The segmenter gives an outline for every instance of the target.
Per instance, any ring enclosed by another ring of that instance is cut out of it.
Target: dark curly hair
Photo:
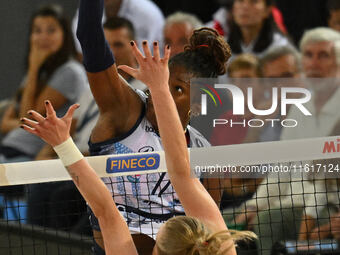
[[[217,31],[211,28],[203,28],[195,30],[189,40],[189,44],[184,47],[184,52],[180,53],[176,55],[171,58],[169,64],[170,68],[175,65],[183,66],[189,72],[193,73],[195,77],[203,77],[207,78],[225,74],[226,70],[226,63],[231,55],[231,49],[222,36],[219,35]]]

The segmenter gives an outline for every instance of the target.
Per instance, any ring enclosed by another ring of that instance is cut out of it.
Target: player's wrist
[[[70,136],[67,140],[62,143],[58,145],[53,147],[54,151],[55,151],[62,162],[63,162],[64,166],[68,166],[73,164],[84,158],[84,157],[77,147],[74,143],[71,137]]]
[[[166,84],[161,84],[157,86],[155,86],[149,87],[150,92],[152,93],[150,94],[156,95],[161,94],[165,95],[163,94],[171,94],[170,89],[168,83],[164,83]]]

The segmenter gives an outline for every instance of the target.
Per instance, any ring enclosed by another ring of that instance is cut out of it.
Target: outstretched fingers
[[[31,110],[27,113],[31,116],[31,118],[39,123],[42,123],[45,119],[41,114],[33,110]]]
[[[35,128],[40,124],[36,121],[34,121],[27,118],[21,118],[20,120],[22,124],[27,126],[33,129],[37,129]]]
[[[148,42],[147,41],[143,41],[142,44],[143,49],[146,59],[151,59],[152,57],[152,55],[148,45]]]
[[[154,56],[154,60],[158,62],[160,59],[159,46],[157,41],[156,40],[153,44],[153,50]]]
[[[45,102],[46,116],[49,118],[56,118],[56,113],[50,101],[49,100],[45,100]]]
[[[142,63],[143,63],[144,59],[145,59],[143,55],[139,49],[138,48],[135,42],[134,41],[130,41],[130,44],[132,48],[133,53],[139,65]]]
[[[26,131],[32,134],[37,135],[38,135],[38,133],[36,129],[24,124],[21,124],[20,127]]]
[[[163,61],[165,64],[169,64],[168,63],[170,56],[171,48],[170,50],[170,45],[166,45],[165,49],[164,50],[164,54]]]

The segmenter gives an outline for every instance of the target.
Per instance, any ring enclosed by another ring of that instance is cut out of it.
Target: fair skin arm
[[[330,217],[330,222],[327,223],[319,226],[316,224],[316,220],[314,218],[307,215],[305,216],[304,217],[301,223],[300,228],[299,240],[320,240],[325,239],[331,236],[332,236],[338,240],[340,239],[340,221],[339,219],[340,215],[339,211]]]
[[[32,42],[29,58],[29,64],[26,83],[23,90],[22,97],[20,102],[19,113],[19,117],[27,116],[27,112],[32,109],[43,114],[45,113],[45,109],[43,105],[44,100],[49,99],[53,104],[56,110],[58,109],[68,101],[61,93],[49,86],[45,86],[43,90],[39,94],[37,98],[36,94],[38,89],[38,76],[39,70],[45,61],[52,53],[51,51],[42,49],[37,47],[36,43]]]
[[[111,255],[119,253],[128,255],[133,254],[137,254],[137,252],[127,226],[115,204],[108,189],[85,159],[81,159],[66,168],[76,186],[84,198],[89,204],[99,221],[103,235],[106,254]],[[32,117],[35,121],[24,118],[22,127],[27,131],[40,137],[53,147],[62,143],[70,137],[70,129],[72,120],[72,116],[75,110],[79,105],[72,105],[66,115],[62,118],[57,117],[51,103],[47,100],[46,109],[47,117],[45,118],[35,111],[30,111]]]
[[[119,68],[146,84],[149,88],[153,98],[153,102],[157,118],[157,121],[165,154],[168,172],[171,182],[184,208],[186,215],[200,219],[205,224],[213,231],[228,230],[220,212],[215,202],[198,179],[191,176],[189,156],[187,148],[186,141],[175,103],[170,92],[168,82],[169,78],[168,61],[170,53],[169,49],[165,49],[164,59],[160,59],[158,45],[154,44],[153,52],[155,53],[153,57],[148,46],[144,43],[143,48],[145,54],[145,58],[137,47],[132,45],[133,51],[138,62],[140,68],[136,69],[126,66],[120,66]],[[237,254],[234,246],[227,254]]]
[[[15,104],[14,102],[10,104],[5,111],[1,121],[0,130],[2,134],[5,134],[18,127],[19,127],[20,123],[20,121],[16,113],[14,104]]]

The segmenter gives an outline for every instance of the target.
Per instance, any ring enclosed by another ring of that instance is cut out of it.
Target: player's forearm
[[[189,174],[189,170],[184,172],[184,169],[189,169],[189,157],[183,128],[178,115],[177,109],[168,87],[164,85],[161,89],[157,88],[157,89],[151,91],[154,106],[157,118],[157,122],[162,141],[163,147],[166,154],[166,159],[169,173],[184,174]]]
[[[73,181],[84,198],[88,202],[94,213],[98,217],[104,214],[108,211],[118,211],[114,204],[110,193],[102,181],[98,176],[94,170],[83,156],[77,147],[74,143],[71,137],[69,137],[65,140],[63,138],[58,138],[61,136],[56,136],[56,140],[64,140],[62,143],[57,143],[53,148],[56,153],[61,160],[63,164],[66,168]],[[52,144],[56,143],[50,139],[48,144]]]
[[[79,16],[77,30],[77,37],[81,45],[83,53],[83,61],[86,71],[93,73],[99,72],[105,70],[114,64],[114,60],[113,55],[107,42],[105,38],[103,29],[102,24],[102,18],[104,7],[104,0],[81,0],[79,8]]]
[[[66,168],[72,179],[74,183],[84,198],[89,204],[95,215],[98,217],[113,209],[115,206],[111,195],[105,185],[92,168],[88,163],[86,159],[82,159],[67,167]]]

